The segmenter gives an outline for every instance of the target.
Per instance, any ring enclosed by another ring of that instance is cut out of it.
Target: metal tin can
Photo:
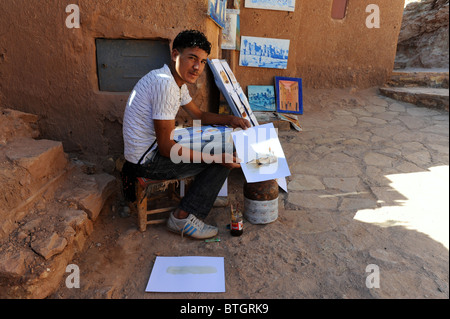
[[[255,183],[245,183],[244,188],[244,216],[251,224],[267,224],[275,221],[278,217],[278,183],[274,180]]]

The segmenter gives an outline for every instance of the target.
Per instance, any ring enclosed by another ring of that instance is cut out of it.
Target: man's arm
[[[176,155],[184,162],[191,162],[189,163],[197,162],[198,159],[203,159],[201,152],[196,151],[182,146],[175,142],[172,138],[172,133],[175,128],[175,120],[153,120],[158,145],[158,149],[161,155],[170,158],[172,150],[177,151]],[[231,169],[240,167],[240,165],[235,157],[225,153],[223,154],[218,154],[214,156],[213,162],[221,164]]]

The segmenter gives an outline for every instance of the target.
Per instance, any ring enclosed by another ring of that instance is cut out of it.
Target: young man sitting
[[[123,122],[124,154],[126,161],[123,170],[124,175],[143,177],[159,180],[181,178],[196,176],[179,206],[170,216],[167,224],[168,230],[200,239],[215,237],[218,232],[217,227],[205,224],[202,220],[208,215],[220,190],[229,174],[231,169],[241,167],[235,156],[226,153],[214,154],[212,164],[208,156],[208,163],[195,161],[194,159],[202,158],[198,151],[181,147],[170,137],[175,127],[175,118],[181,106],[194,119],[200,120],[202,125],[216,124],[245,129],[251,126],[248,121],[232,115],[220,115],[200,110],[190,96],[186,83],[194,84],[204,70],[212,46],[203,33],[195,30],[186,30],[177,35],[173,42],[170,66],[165,65],[160,69],[151,71],[138,82],[131,93],[126,106]],[[171,159],[171,149],[177,145],[175,155],[181,157],[182,161],[176,165]]]

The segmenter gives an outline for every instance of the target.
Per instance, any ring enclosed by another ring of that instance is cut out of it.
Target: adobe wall
[[[274,83],[273,76],[299,77],[303,79],[303,87],[320,88],[346,87],[365,88],[382,85],[389,76],[393,68],[398,37],[400,31],[404,4],[403,0],[348,1],[346,17],[341,20],[335,20],[331,18],[333,0],[311,1],[296,0],[296,11],[290,12],[244,8],[241,4],[241,35],[285,39],[290,39],[290,51],[286,70],[278,70],[237,66],[235,73],[243,88],[250,84],[259,85],[269,85]],[[366,19],[370,13],[366,13],[366,7],[370,4],[377,4],[380,10],[380,28],[374,28],[370,29],[366,27]],[[237,53],[227,53],[234,57],[234,64],[238,66],[239,58]]]
[[[369,29],[365,27],[367,1],[349,1],[346,19],[337,21],[330,18],[332,0],[316,1],[297,0],[296,9],[293,13],[243,8],[245,0],[241,0],[241,35],[287,39],[291,40],[288,68],[284,70],[241,67],[237,65],[238,51],[219,51],[220,29],[206,16],[207,0],[154,0],[150,1],[128,0],[65,1],[57,0],[20,0],[16,1],[3,1],[0,22],[0,96],[1,106],[39,115],[42,135],[46,138],[63,141],[66,152],[79,151],[87,153],[116,155],[122,153],[122,118],[128,94],[99,92],[98,87],[95,38],[158,39],[172,40],[183,29],[198,29],[204,32],[213,44],[212,58],[227,57],[244,91],[248,85],[272,84],[274,76],[303,77],[305,87],[315,88],[332,87],[352,87],[365,88],[382,84],[392,71],[403,10],[403,0],[379,0],[369,1],[379,5],[381,12],[381,29]],[[211,73],[207,70],[195,85],[190,86],[191,95],[202,109],[213,109],[218,104],[218,95]],[[81,29],[69,29],[64,25],[67,15],[65,9],[68,4],[78,4],[81,12]]]
[[[42,136],[63,142],[65,150],[99,154],[119,154],[123,152],[122,131],[122,118],[128,94],[100,92],[98,86],[95,38],[164,39],[171,40],[183,29],[197,29],[204,32],[213,44],[212,58],[217,58],[219,54],[218,46],[219,28],[206,15],[206,0],[189,0],[187,5],[180,5],[181,1],[154,0],[150,1],[122,0],[69,1],[53,0],[21,0],[17,1],[3,1],[0,22],[0,93],[2,106],[39,115]],[[200,107],[207,110],[210,99],[219,98],[215,86],[211,95],[209,92],[214,82],[207,79],[211,74],[205,71],[196,85],[190,86],[191,95]],[[67,4],[79,4],[82,28],[76,29],[67,29],[65,22],[69,14],[65,11]]]

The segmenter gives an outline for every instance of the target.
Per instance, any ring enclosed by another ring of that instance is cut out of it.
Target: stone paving
[[[336,95],[327,91],[315,95],[307,101],[316,107],[313,112],[306,112],[300,117],[304,130],[295,137],[289,132],[279,132],[292,174],[289,178],[288,193],[284,195],[284,215],[291,221],[306,234],[336,231],[346,234],[345,239],[350,247],[365,248],[375,264],[402,264],[407,262],[402,251],[402,240],[390,244],[400,250],[388,247],[376,232],[369,231],[373,225],[390,230],[391,236],[398,227],[425,235],[425,239],[417,240],[415,249],[416,259],[424,258],[424,253],[431,245],[438,247],[441,266],[441,276],[433,275],[436,292],[443,292],[442,297],[448,298],[449,198],[449,112],[424,108],[377,95],[376,89],[359,93]],[[375,289],[371,291],[372,297],[432,297],[424,289],[423,294],[415,286],[421,275],[411,281],[412,273],[406,275],[389,273],[402,283],[404,287],[410,285],[410,292],[400,293],[400,288],[396,293]],[[355,220],[365,223],[370,236],[353,236],[347,233]],[[336,245],[329,245],[334,250]]]
[[[304,130],[294,138],[291,133],[279,132],[292,174],[285,203],[287,209],[312,209],[327,210],[339,212],[366,208],[377,209],[391,204],[395,205],[404,204],[405,199],[400,190],[395,190],[392,186],[394,177],[403,175],[411,176],[412,186],[425,187],[442,198],[437,198],[438,202],[448,209],[448,176],[449,144],[449,112],[417,107],[411,104],[397,101],[377,95],[350,94],[327,104],[327,98],[318,96],[321,112],[308,112],[300,117]],[[413,175],[426,172],[430,175],[437,175],[438,181],[430,179],[431,185],[415,185]],[[432,198],[422,198],[430,202]]]
[[[304,129],[297,138],[292,138],[292,134],[279,133],[288,142],[284,147],[292,173],[287,203],[306,208],[324,208],[331,209],[358,208],[358,202],[363,201],[376,206],[378,200],[383,200],[376,196],[377,187],[388,187],[391,182],[385,175],[420,172],[427,171],[431,166],[448,166],[448,112],[416,107],[412,105],[381,97],[372,97],[370,101],[354,98],[340,103],[340,109],[332,106],[327,110],[323,109],[320,113],[306,114],[301,117]],[[325,201],[319,200],[316,206],[309,192],[326,195],[335,194],[337,190],[343,192],[343,196],[327,197]],[[358,195],[358,201],[344,199],[349,195]],[[355,106],[346,107],[349,102]],[[307,197],[305,202],[300,196]]]

